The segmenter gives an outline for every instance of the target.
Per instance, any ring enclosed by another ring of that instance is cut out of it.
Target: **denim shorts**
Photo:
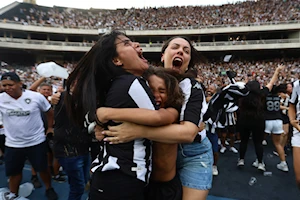
[[[200,142],[202,143],[195,142],[187,144],[180,144],[178,148],[177,167],[178,173],[183,186],[199,190],[207,190],[211,189],[212,185],[212,170],[213,160],[212,145],[207,137]]]

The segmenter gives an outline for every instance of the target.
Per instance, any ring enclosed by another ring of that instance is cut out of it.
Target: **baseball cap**
[[[7,72],[3,74],[2,73],[1,81],[4,80],[10,80],[14,81],[19,82],[21,81],[19,76],[14,72]]]

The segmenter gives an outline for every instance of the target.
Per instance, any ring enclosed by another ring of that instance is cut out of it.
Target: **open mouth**
[[[138,52],[138,56],[145,62],[148,62],[147,59],[146,60],[143,56],[143,53],[142,52]]]
[[[180,58],[176,57],[173,61],[172,63],[174,67],[176,67],[180,68],[182,66],[183,62],[184,61]]]
[[[161,106],[161,102],[160,101],[156,101],[156,106],[160,107]]]

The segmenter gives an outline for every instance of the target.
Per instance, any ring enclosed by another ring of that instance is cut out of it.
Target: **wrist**
[[[97,125],[101,127],[105,127],[105,124],[100,121],[97,115],[98,111],[98,109],[95,114],[95,121]]]

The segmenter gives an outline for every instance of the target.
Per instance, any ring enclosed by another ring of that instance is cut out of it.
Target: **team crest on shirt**
[[[26,98],[25,101],[27,104],[30,104],[31,100],[30,98]]]

